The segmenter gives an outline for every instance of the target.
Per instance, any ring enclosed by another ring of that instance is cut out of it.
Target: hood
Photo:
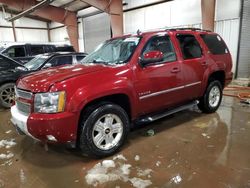
[[[70,66],[65,66],[61,67],[53,68],[48,69],[29,74],[24,77],[23,77],[18,81],[17,86],[18,88],[34,92],[34,93],[41,92],[47,92],[50,88],[53,85],[58,82],[60,82],[67,79],[81,75],[82,75],[99,71],[108,68],[102,65],[68,65]]]

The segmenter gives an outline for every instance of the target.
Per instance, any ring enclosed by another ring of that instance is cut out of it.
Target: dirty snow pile
[[[143,177],[151,177],[150,173],[153,171],[150,169],[143,170],[139,168],[136,168],[138,177],[130,177],[130,173],[132,169],[131,165],[126,163],[127,159],[122,155],[118,155],[114,157],[113,156],[113,160],[102,160],[104,161],[98,163],[91,169],[90,169],[85,177],[86,181],[89,185],[96,186],[107,182],[120,180],[124,182],[130,182],[134,188],[145,188],[150,185],[152,184],[151,180],[147,180],[140,178]]]
[[[9,140],[11,141],[5,140],[0,140],[0,148],[6,147],[4,148],[8,149],[11,148],[11,147],[16,145],[16,143],[14,139]]]
[[[5,161],[2,165],[1,163],[1,167],[3,165],[11,165],[12,163],[12,161],[8,159],[10,159],[14,157],[14,154],[9,151],[5,152],[7,153],[0,153],[0,160],[7,160],[9,161]],[[16,145],[16,143],[14,139],[10,139],[12,140],[0,140],[0,149],[3,148],[8,149]]]
[[[11,153],[4,154],[0,154],[0,159],[9,159],[13,157],[14,155],[14,154],[10,152]]]

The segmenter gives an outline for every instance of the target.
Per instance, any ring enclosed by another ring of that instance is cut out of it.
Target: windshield
[[[111,65],[126,63],[132,55],[140,40],[140,38],[138,37],[130,37],[126,38],[120,38],[107,41],[99,46],[95,51],[90,54],[81,61],[82,64],[89,63],[101,63]]]
[[[28,70],[36,70],[41,66],[45,63],[44,62],[51,56],[39,55],[37,56],[28,62],[24,65]]]

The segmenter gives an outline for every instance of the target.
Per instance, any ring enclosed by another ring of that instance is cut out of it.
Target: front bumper
[[[18,132],[22,132],[26,135],[30,136],[34,139],[39,140],[45,142],[62,143],[66,143],[70,144],[75,143],[77,136],[78,118],[77,114],[65,112],[61,113],[53,114],[44,114],[32,113],[28,115],[25,115],[19,112],[16,106],[12,106],[11,109],[11,121],[16,128],[17,128]]]

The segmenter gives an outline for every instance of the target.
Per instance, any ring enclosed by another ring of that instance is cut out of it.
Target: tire
[[[0,86],[0,106],[1,106],[5,108],[10,108],[12,105],[14,101],[15,97],[14,88],[15,84],[13,83],[7,83]]]
[[[209,82],[209,84],[203,96],[199,101],[199,102],[198,106],[200,110],[204,113],[212,113],[216,111],[219,107],[221,103],[222,97],[222,86],[220,82],[216,80],[212,80],[214,81]]]
[[[80,123],[79,146],[83,154],[89,156],[93,157],[100,158],[106,157],[112,155],[118,151],[125,141],[129,131],[129,119],[127,114],[124,109],[117,105],[112,103],[103,103],[96,106],[91,106],[86,110]]]

